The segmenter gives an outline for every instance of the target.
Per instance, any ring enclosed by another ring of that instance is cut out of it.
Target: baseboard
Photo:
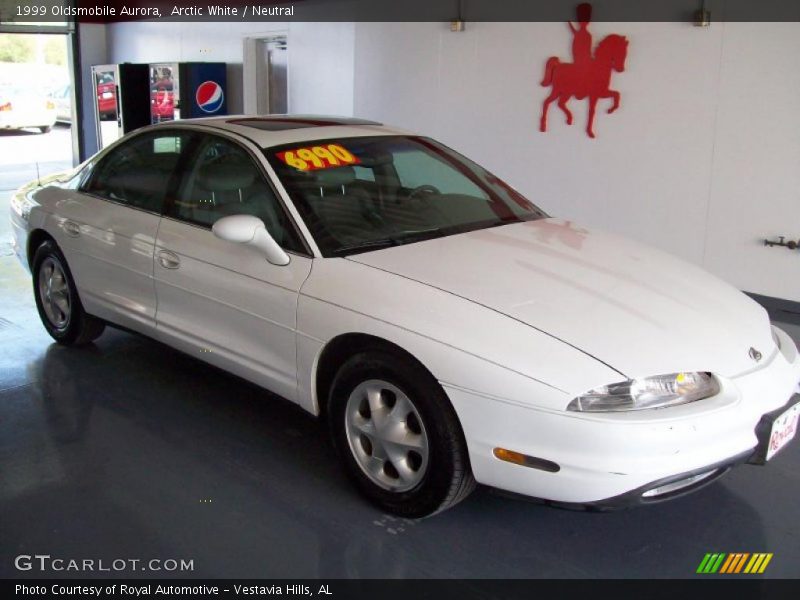
[[[773,320],[800,325],[800,302],[792,301],[748,292],[744,292],[765,308]]]

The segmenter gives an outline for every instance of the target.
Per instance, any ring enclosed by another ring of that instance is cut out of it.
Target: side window
[[[84,191],[133,207],[157,213],[161,212],[163,203],[172,175],[182,151],[187,145],[189,134],[175,131],[155,134],[147,134],[141,135],[113,150],[98,163],[83,190]]]
[[[192,165],[186,171],[175,199],[169,209],[169,216],[194,224],[209,227],[220,218],[231,215],[244,214],[254,215],[262,220],[271,236],[285,249],[304,253],[304,249],[283,208],[250,155],[237,144],[221,137],[208,135],[202,137]]]

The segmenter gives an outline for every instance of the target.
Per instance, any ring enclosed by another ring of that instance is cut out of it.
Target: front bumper
[[[734,467],[749,461],[753,455],[752,449],[732,458],[688,472],[660,479],[614,497],[592,502],[575,503],[524,496],[511,492],[500,492],[507,495],[568,510],[603,512],[662,502],[683,496],[698,490],[716,481],[724,475]],[[650,493],[662,489],[670,490],[652,495]],[[674,485],[674,489],[668,489]]]
[[[18,111],[0,112],[0,129],[17,129],[53,126],[56,121],[56,114],[54,110],[39,113],[21,112]]]
[[[30,273],[30,266],[28,262],[27,251],[27,243],[29,232],[29,224],[20,211],[19,207],[15,206],[15,202],[16,198],[12,197],[12,203],[9,215],[11,225],[12,233],[11,241],[14,254],[25,269]],[[15,196],[21,193],[17,192]]]
[[[681,406],[629,413],[574,413],[540,410],[494,400],[445,384],[445,388],[461,421],[467,442],[473,472],[478,482],[503,490],[568,506],[591,505],[601,508],[654,502],[681,495],[710,483],[736,464],[747,461],[753,454],[759,442],[756,429],[763,416],[784,406],[797,391],[800,378],[800,359],[794,344],[784,332],[776,332],[782,340],[782,350],[777,352],[759,369],[735,378],[723,380],[721,392],[713,398]],[[542,470],[501,461],[493,455],[494,448],[503,448],[558,465],[558,470]],[[648,490],[704,473],[710,475],[673,491],[649,497],[642,496]]]

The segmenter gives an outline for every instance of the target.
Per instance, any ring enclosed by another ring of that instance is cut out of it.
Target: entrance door
[[[249,114],[288,114],[288,44],[286,35],[274,35],[262,38],[247,38],[244,43],[244,113]]]

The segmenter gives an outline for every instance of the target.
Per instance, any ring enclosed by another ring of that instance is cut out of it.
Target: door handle
[[[78,237],[81,235],[80,226],[76,223],[70,220],[66,220],[62,222],[62,228],[65,232],[65,233],[71,237]]]
[[[180,258],[174,253],[166,250],[162,250],[158,252],[158,260],[162,267],[168,269],[178,269],[180,265]]]

